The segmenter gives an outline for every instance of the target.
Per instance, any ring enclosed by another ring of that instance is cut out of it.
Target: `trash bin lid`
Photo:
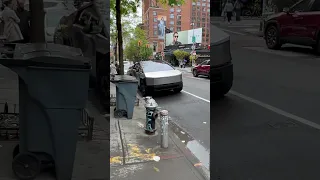
[[[110,81],[114,83],[125,82],[138,82],[136,78],[132,76],[126,75],[116,75],[113,80],[112,78]]]
[[[0,59],[0,64],[7,66],[20,66],[24,67],[29,66],[49,67],[62,68],[69,68],[86,69],[90,69],[91,67],[90,59],[82,56],[82,53],[80,49],[62,45],[56,44],[34,44],[28,43],[30,44],[16,44],[14,51],[13,59]]]

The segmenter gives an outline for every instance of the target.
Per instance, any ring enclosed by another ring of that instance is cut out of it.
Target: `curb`
[[[178,148],[185,157],[190,163],[193,167],[194,170],[195,168],[197,172],[206,180],[210,180],[210,170],[201,165],[202,166],[193,166],[201,161],[194,155],[192,153],[188,148],[186,148],[185,144],[182,143],[181,140],[172,129],[173,127],[171,126],[176,126],[182,129],[179,125],[171,120],[169,120],[169,137]],[[157,123],[159,127],[160,129],[160,123]]]

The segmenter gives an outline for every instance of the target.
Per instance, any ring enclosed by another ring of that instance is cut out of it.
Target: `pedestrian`
[[[110,73],[112,80],[114,78],[117,73],[117,68],[113,62],[111,62],[110,67]]]
[[[231,1],[229,0],[228,0],[225,6],[225,10],[227,14],[227,18],[229,25],[231,23],[231,19],[233,14],[234,8],[234,7]]]
[[[117,75],[120,71],[120,67],[117,61],[115,64],[115,65],[117,73],[116,73]]]
[[[26,10],[24,8],[25,0],[18,0],[17,4],[17,8],[16,13],[20,20],[19,27],[23,36],[23,40],[20,42],[25,43],[29,43],[30,41],[30,13]]]
[[[4,24],[4,30],[3,34],[5,37],[7,42],[17,42],[23,40],[23,36],[19,27],[20,20],[13,9],[13,5],[11,0],[4,0],[3,4],[4,6],[4,8],[2,12],[2,16]]]
[[[240,0],[237,0],[235,3],[234,7],[235,11],[236,21],[240,21],[241,10],[242,8],[242,4]]]
[[[226,13],[227,15],[226,11],[226,7],[225,4],[226,4],[225,1],[222,5],[223,8],[222,11],[221,15],[223,18],[224,23],[226,20]]]
[[[187,60],[188,59],[184,58],[183,63],[183,68],[187,67],[186,66]]]

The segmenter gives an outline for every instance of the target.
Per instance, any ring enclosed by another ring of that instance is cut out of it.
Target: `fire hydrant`
[[[156,121],[158,114],[157,109],[158,105],[155,100],[151,97],[145,97],[145,102],[146,114],[146,118],[145,133],[151,135],[153,135],[155,133],[156,129]]]

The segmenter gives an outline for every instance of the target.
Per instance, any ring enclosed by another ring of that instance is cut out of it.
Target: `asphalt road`
[[[231,92],[223,99],[211,102],[211,121],[213,129],[211,129],[211,160],[211,178],[222,180],[303,180],[319,180],[320,152],[320,116],[318,110],[320,103],[320,85],[317,80],[320,75],[320,59],[313,54],[309,48],[293,47],[289,45],[278,51],[268,50],[261,38],[252,36],[231,33],[231,45],[234,67],[234,85]]]
[[[208,150],[210,150],[210,80],[204,77],[198,78],[194,78],[191,73],[183,72],[183,80],[184,86],[182,92],[177,94],[169,94],[165,92],[160,95],[154,97],[160,107],[169,111],[170,119],[181,127],[191,136],[196,140]]]

